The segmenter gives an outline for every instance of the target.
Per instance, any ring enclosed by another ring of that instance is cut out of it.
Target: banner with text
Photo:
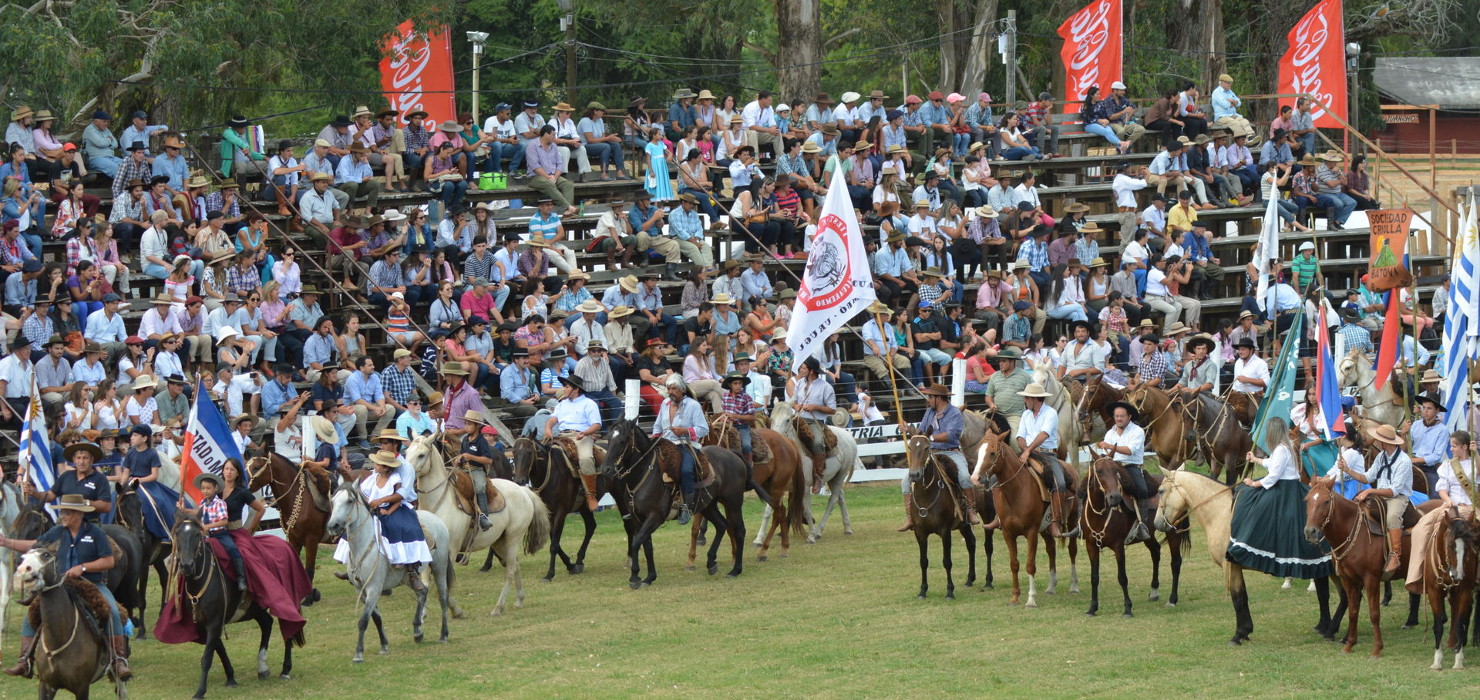
[[[1411,276],[1405,263],[1406,245],[1409,235],[1413,212],[1407,208],[1387,210],[1371,210],[1367,212],[1370,234],[1371,258],[1369,262],[1369,272],[1366,284],[1367,289],[1374,292],[1380,292],[1399,287],[1408,287],[1411,281]]]
[[[1064,113],[1077,113],[1088,88],[1098,86],[1101,98],[1108,97],[1113,82],[1122,80],[1122,0],[1095,0],[1068,18],[1057,30],[1064,43],[1060,55],[1066,72]]]
[[[1347,119],[1347,82],[1341,0],[1322,0],[1305,15],[1287,34],[1288,47],[1279,64],[1279,94],[1309,93],[1326,107],[1316,106],[1312,114],[1314,127],[1341,128],[1333,114],[1343,120]],[[1295,98],[1280,98],[1280,106],[1293,105]]]
[[[842,167],[834,172],[818,221],[798,293],[787,340],[794,354],[791,370],[795,371],[807,357],[820,355],[826,338],[877,300],[861,227],[849,197]]]
[[[439,122],[456,119],[453,67],[449,34],[444,30],[429,34],[424,31],[416,31],[409,20],[399,26],[396,32],[387,36],[384,45],[386,54],[380,64],[382,87],[390,107],[402,113],[398,123],[404,124],[406,113],[420,110],[428,113],[425,123],[434,128]]]

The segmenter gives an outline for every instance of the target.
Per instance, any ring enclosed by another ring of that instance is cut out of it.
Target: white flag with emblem
[[[792,371],[796,370],[806,358],[820,354],[826,338],[858,314],[866,310],[876,299],[876,295],[862,231],[850,198],[842,168],[836,168],[816,226],[787,338],[788,345],[794,353]]]

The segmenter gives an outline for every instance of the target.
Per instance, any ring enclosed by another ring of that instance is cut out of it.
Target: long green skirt
[[[1327,546],[1310,544],[1304,537],[1305,513],[1304,496],[1308,488],[1296,480],[1281,480],[1271,488],[1237,486],[1235,490],[1236,499],[1230,530],[1230,540],[1226,554],[1228,559],[1244,567],[1279,577],[1313,579],[1333,575],[1333,563]]]
[[[1328,441],[1312,446],[1301,451],[1301,461],[1302,467],[1307,475],[1315,477],[1323,477],[1335,463],[1339,453],[1337,445]]]

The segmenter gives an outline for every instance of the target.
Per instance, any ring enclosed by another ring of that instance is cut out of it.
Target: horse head
[[[777,403],[773,406],[770,421],[772,428],[789,439],[796,439],[796,432],[792,421],[795,417],[795,412],[791,404],[783,401]]]
[[[143,542],[147,541],[145,524],[143,513],[142,497],[138,493],[139,486],[127,481],[128,485],[119,492],[116,504],[118,523],[125,527]]]
[[[526,437],[521,437],[515,440],[513,447],[514,456],[513,461],[513,480],[522,485],[529,485],[530,477],[535,461],[541,456],[542,450],[540,445],[533,439]]]
[[[28,606],[40,593],[57,585],[61,579],[61,572],[56,571],[56,560],[57,544],[50,544],[34,547],[21,556],[16,572],[13,585],[18,593],[17,601],[23,606]]]
[[[41,505],[28,501],[21,505],[19,512],[9,528],[11,537],[18,539],[35,539],[41,536],[51,525],[51,520]]]
[[[1333,490],[1334,478],[1314,477],[1310,480],[1310,490],[1305,494],[1306,510],[1306,520],[1304,528],[1304,534],[1307,541],[1315,545],[1325,539],[1323,528],[1329,523],[1334,513],[1337,495]]]
[[[264,454],[247,460],[245,464],[249,490],[256,491],[268,486],[272,480],[271,468],[272,464],[272,454]]]
[[[923,470],[929,462],[930,454],[930,438],[917,434],[908,436],[906,440],[906,457],[909,476],[912,481],[919,481]]]
[[[440,472],[442,465],[441,455],[436,443],[436,437],[432,435],[425,435],[415,438],[407,449],[405,459],[412,467],[418,479],[431,476],[434,472]]]
[[[1107,505],[1111,507],[1118,507],[1124,502],[1123,488],[1124,480],[1128,475],[1122,464],[1108,457],[1100,457],[1093,462],[1092,469],[1093,477],[1096,484],[1105,497]]]
[[[618,469],[625,464],[627,459],[635,457],[647,448],[646,436],[635,420],[620,419],[614,422],[608,433],[608,440],[606,457],[600,471],[614,478],[619,478]]]
[[[334,493],[331,499],[331,509],[330,516],[325,525],[325,534],[330,537],[340,537],[346,533],[350,524],[358,521],[357,514],[362,513],[369,514],[369,507],[358,487],[352,480],[345,480]]]
[[[1459,582],[1466,579],[1466,556],[1476,556],[1477,537],[1480,537],[1472,520],[1461,517],[1455,510],[1449,513],[1449,527],[1442,546],[1451,551],[1449,574],[1452,581]]]
[[[1164,471],[1161,484],[1158,490],[1158,504],[1154,524],[1157,530],[1168,533],[1172,532],[1187,516],[1191,506],[1186,494],[1179,486],[1179,479],[1188,474],[1182,466],[1176,469]]]
[[[1017,456],[1009,449],[1004,449],[1004,443],[1008,438],[1008,433],[997,433],[988,427],[979,446],[976,462],[994,480],[1000,480],[999,477],[1005,478],[1010,475],[1005,473],[1006,467],[1017,463]]]
[[[173,543],[173,553],[182,573],[189,578],[195,579],[205,575],[206,569],[212,555],[205,541],[207,536],[203,525],[197,516],[181,511],[171,532]]]
[[[1367,376],[1374,373],[1361,350],[1353,349],[1340,359],[1337,365],[1337,373],[1338,384],[1343,387],[1347,387],[1367,383]]]

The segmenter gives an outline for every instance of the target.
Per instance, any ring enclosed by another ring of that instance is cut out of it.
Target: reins
[[[1347,538],[1340,546],[1333,546],[1331,554],[1334,560],[1339,563],[1354,547],[1359,532],[1367,530],[1362,521],[1361,505],[1357,505],[1358,511]],[[1335,493],[1331,491],[1326,515],[1319,528],[1324,533],[1334,514],[1336,503]]]

